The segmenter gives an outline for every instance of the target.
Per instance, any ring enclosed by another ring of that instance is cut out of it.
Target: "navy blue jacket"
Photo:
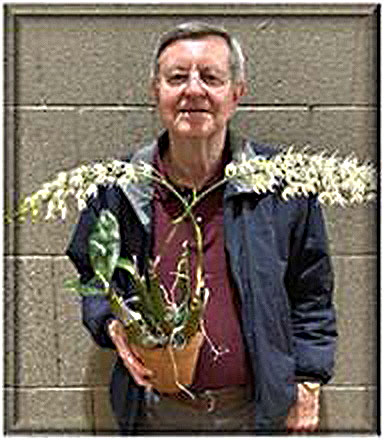
[[[230,269],[241,301],[241,318],[245,345],[249,353],[254,381],[255,417],[255,430],[276,417],[284,416],[296,398],[297,378],[309,378],[325,383],[329,381],[333,369],[336,337],[335,312],[332,302],[333,277],[324,222],[321,209],[315,197],[290,199],[287,203],[274,193],[257,194],[246,184],[233,180],[226,184],[224,191],[224,225],[226,250],[229,256]],[[110,209],[119,219],[122,242],[121,257],[136,255],[141,269],[145,271],[145,261],[151,250],[151,206],[152,186],[132,183],[122,189],[115,186],[101,189],[97,198],[93,199],[82,213],[71,239],[67,252],[77,268],[84,283],[91,279],[93,275],[87,251],[88,235],[101,209]],[[123,434],[133,432],[144,395],[143,389],[137,386],[118,357],[113,370],[110,390],[112,406]],[[100,296],[83,296],[82,301],[83,322],[99,346],[114,348],[106,330],[106,321],[113,316],[107,298]],[[227,136],[233,159],[238,160],[243,154],[247,159],[258,155],[271,156],[275,152],[271,148],[238,138],[231,132]],[[131,162],[145,161],[151,163],[156,147],[167,147],[167,132],[156,141],[135,154]],[[130,285],[124,272],[115,270],[114,282],[129,295]]]

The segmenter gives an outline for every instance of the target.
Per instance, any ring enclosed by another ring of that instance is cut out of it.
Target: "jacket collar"
[[[147,232],[150,233],[151,223],[151,203],[154,188],[153,185],[146,183],[135,183],[131,182],[122,188],[142,224]],[[254,158],[258,156],[268,157],[274,154],[274,149],[264,145],[258,144],[248,139],[242,138],[236,131],[231,129],[227,134],[226,142],[229,142],[232,159],[232,161],[237,162]],[[143,162],[153,164],[157,149],[167,149],[169,140],[168,132],[163,130],[158,139],[156,139],[150,144],[144,147],[134,154],[131,160],[131,164],[138,164]],[[252,186],[234,179],[227,183],[224,192],[224,200],[240,194],[253,192]]]

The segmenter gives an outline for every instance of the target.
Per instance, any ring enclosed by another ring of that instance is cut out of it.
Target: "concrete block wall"
[[[377,6],[373,5],[216,5],[151,5],[34,5],[10,4],[5,6],[6,140],[5,162],[6,206],[11,207],[17,197],[33,191],[63,168],[69,169],[85,161],[121,157],[153,138],[160,127],[153,104],[147,93],[147,81],[152,51],[158,34],[173,25],[192,19],[201,19],[224,26],[237,35],[245,50],[248,63],[249,89],[232,123],[261,142],[303,145],[309,143],[316,148],[338,149],[343,155],[354,151],[358,157],[377,159]],[[4,249],[5,363],[5,430],[9,433],[59,432],[96,434],[117,432],[108,401],[108,383],[114,352],[97,348],[82,326],[78,299],[62,289],[63,280],[75,276],[75,270],[63,254],[76,214],[72,209],[67,222],[61,224],[12,226],[6,229]],[[335,378],[322,391],[321,431],[327,433],[341,432],[370,433],[377,431],[377,365],[376,206],[325,209],[336,276],[335,298],[339,320],[339,341]]]

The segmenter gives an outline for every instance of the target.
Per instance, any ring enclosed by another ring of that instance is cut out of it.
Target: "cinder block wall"
[[[172,25],[192,19],[199,19],[225,26],[236,34],[243,45],[248,59],[249,89],[233,122],[246,133],[263,142],[303,145],[309,143],[319,149],[337,147],[342,155],[354,151],[359,157],[376,159],[376,67],[377,10],[375,5],[323,5],[193,6],[61,5],[17,5],[5,6],[6,140],[5,162],[6,206],[11,207],[17,197],[35,190],[59,171],[96,159],[121,157],[156,135],[159,127],[153,104],[147,94],[147,80],[152,50],[158,34]],[[114,353],[97,348],[82,325],[78,298],[62,289],[63,280],[75,276],[75,271],[63,253],[77,214],[73,209],[66,224],[11,226],[5,230],[4,283],[5,327],[5,428],[7,432],[79,432],[90,433],[113,432],[116,428],[108,403],[108,384]],[[335,297],[339,321],[339,339],[336,374],[333,380],[322,392],[322,432],[373,432],[377,429],[376,408],[376,300],[376,206],[351,209],[327,208],[326,213],[336,277]]]

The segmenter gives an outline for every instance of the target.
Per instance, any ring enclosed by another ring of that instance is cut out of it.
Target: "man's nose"
[[[205,92],[204,82],[202,80],[199,73],[197,72],[191,72],[189,76],[188,80],[186,84],[186,91],[187,93],[198,94],[204,94]]]

